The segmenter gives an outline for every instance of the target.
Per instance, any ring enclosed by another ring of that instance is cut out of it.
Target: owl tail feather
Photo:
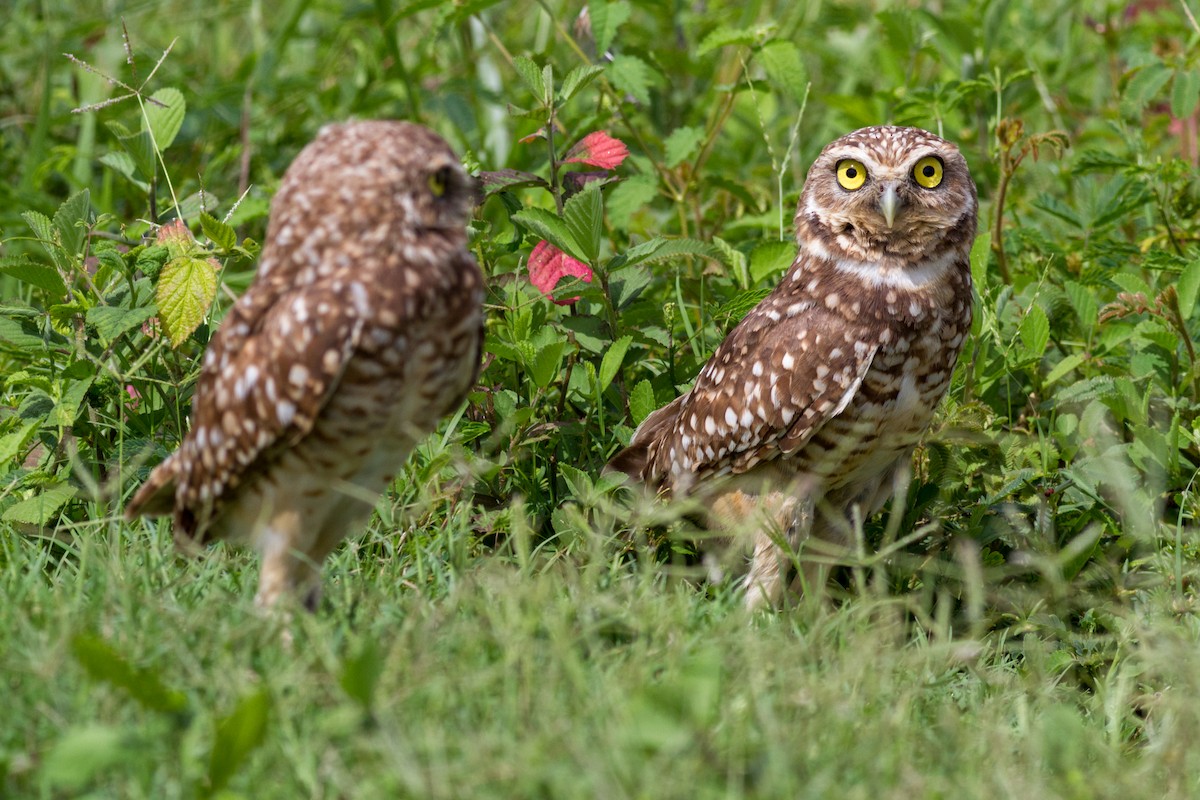
[[[609,461],[603,470],[604,474],[619,472],[638,480],[642,479],[648,463],[648,450],[647,441],[629,445],[617,453]]]
[[[170,514],[174,512],[177,479],[173,456],[162,463],[152,471],[147,480],[140,488],[126,506],[124,514],[126,520],[131,521],[139,516],[161,516]]]
[[[657,484],[662,476],[655,475],[651,457],[651,446],[672,430],[677,420],[685,395],[677,398],[669,404],[650,413],[638,427],[633,436],[630,445],[613,456],[604,469],[605,473],[616,471],[621,472],[638,481],[649,484]]]

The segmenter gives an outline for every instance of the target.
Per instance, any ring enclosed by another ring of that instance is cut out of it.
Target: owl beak
[[[887,183],[879,200],[879,209],[883,216],[889,229],[893,227],[895,217],[902,204],[895,183]]]

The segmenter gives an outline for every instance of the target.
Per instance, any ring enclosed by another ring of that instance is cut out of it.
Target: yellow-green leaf
[[[160,319],[173,347],[178,347],[202,322],[215,297],[217,288],[217,272],[213,265],[205,260],[182,255],[168,262],[161,271],[157,285],[156,298]]]
[[[151,102],[144,104],[148,127],[154,138],[154,143],[160,152],[168,148],[174,140],[182,125],[186,109],[186,104],[183,94],[177,89],[168,87],[154,93],[151,98],[162,105]]]

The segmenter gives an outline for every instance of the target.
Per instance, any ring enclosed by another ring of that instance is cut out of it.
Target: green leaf
[[[538,186],[549,189],[549,183],[536,174],[510,169],[479,173],[479,178],[483,185],[485,191],[488,195],[498,192],[529,186]]]
[[[70,381],[62,392],[55,406],[54,412],[48,420],[51,424],[66,428],[73,425],[79,413],[79,409],[94,379],[94,373],[82,379]],[[75,362],[86,364],[90,362]]]
[[[587,264],[594,265],[598,259],[603,229],[603,207],[602,196],[597,185],[589,184],[586,188],[569,198],[564,207],[563,220],[574,241],[578,244]]]
[[[88,190],[84,189],[73,195],[58,208],[53,218],[53,227],[58,236],[66,255],[71,259],[82,253],[90,220],[90,196]]]
[[[697,57],[703,56],[714,50],[733,45],[748,46],[755,44],[765,34],[766,28],[744,28],[736,29],[725,26],[721,26],[710,33],[704,38],[696,52]]]
[[[7,465],[23,453],[33,435],[42,426],[42,419],[34,419],[27,422],[19,428],[0,437],[0,465]]]
[[[610,224],[621,230],[628,230],[633,214],[651,202],[657,195],[657,179],[650,175],[641,175],[621,181],[608,194],[605,204]]]
[[[148,131],[143,130],[136,133],[131,133],[118,123],[111,121],[106,123],[106,127],[116,135],[119,143],[131,160],[138,173],[147,180],[155,175],[156,156],[153,142]]]
[[[759,52],[759,58],[767,75],[774,84],[783,91],[798,105],[803,104],[808,92],[808,83],[807,74],[801,58],[799,48],[791,41],[777,40],[766,44]]]
[[[629,396],[629,405],[630,413],[635,424],[639,424],[656,409],[656,402],[653,389],[650,381],[643,379],[634,386]]]
[[[56,514],[60,508],[75,496],[77,488],[65,483],[51,484],[35,496],[19,501],[5,510],[0,520],[39,526],[46,525]]]
[[[59,298],[66,294],[67,288],[58,270],[49,265],[40,263],[23,256],[0,258],[0,274],[9,275],[18,280],[29,284]]]
[[[376,686],[384,668],[384,655],[376,642],[371,639],[363,643],[358,653],[344,662],[340,683],[344,691],[366,711],[371,711]]]
[[[527,369],[536,386],[540,388],[546,387],[558,376],[567,342],[563,340],[553,342],[539,349],[531,360],[527,364]]]
[[[543,71],[532,59],[524,56],[516,56],[513,61],[514,66],[522,80],[531,91],[537,102],[543,106],[547,105],[548,93]]]
[[[104,725],[92,724],[69,728],[55,743],[46,756],[39,771],[48,785],[62,789],[79,791],[93,781],[103,772],[111,768],[116,768],[128,759],[129,753],[124,734],[120,729]]]
[[[37,239],[44,243],[54,242],[52,223],[49,218],[39,212],[33,211],[26,211],[21,214],[22,217],[30,227]]]
[[[749,273],[754,284],[768,278],[773,282],[778,279],[781,273],[789,268],[795,260],[797,253],[797,247],[795,243],[790,241],[769,241],[758,244],[750,254],[749,263]]]
[[[141,706],[149,710],[166,713],[181,713],[187,709],[187,697],[181,692],[168,688],[154,670],[135,666],[120,652],[106,641],[96,636],[81,634],[72,639],[71,648],[75,658],[93,679],[110,685],[126,693]]]
[[[530,207],[518,212],[511,217],[513,221],[528,228],[557,248],[580,261],[588,260],[564,221],[552,213],[543,209]]]
[[[572,69],[563,81],[560,91],[561,102],[566,102],[570,100],[596,77],[604,72],[604,66],[588,65]]]
[[[632,335],[625,335],[613,342],[603,356],[598,374],[599,392],[605,391],[612,382],[619,371],[632,340]]]
[[[629,269],[625,269],[610,277],[609,285],[613,306],[618,311],[623,310],[631,304],[652,282],[652,275],[650,271],[643,268],[636,267]]]
[[[144,105],[149,130],[153,135],[153,139],[159,151],[165,151],[173,142],[182,126],[186,110],[186,102],[184,96],[178,89],[167,87],[156,92],[150,97],[164,105],[149,102]]]
[[[1197,297],[1200,290],[1200,258],[1191,262],[1182,272],[1176,286],[1180,311],[1184,319],[1190,319],[1195,312]]]
[[[635,56],[621,54],[615,57],[609,67],[608,72],[609,79],[618,90],[631,96],[644,105],[649,105],[649,87],[651,76],[649,66],[642,60]]]
[[[208,261],[183,255],[167,263],[160,273],[156,293],[156,299],[161,323],[173,347],[178,347],[202,322],[215,297],[217,288],[217,272]]]
[[[237,245],[237,238],[235,230],[227,224],[218,220],[207,213],[201,213],[199,217],[202,231],[221,251],[232,251]]]
[[[709,258],[715,258],[715,251],[712,246],[699,240],[688,238],[665,239],[655,238],[631,248],[609,262],[609,269],[617,269],[642,264],[659,263],[677,258],[684,255],[694,255]]]
[[[982,233],[976,237],[969,256],[971,277],[977,292],[981,292],[987,284],[987,268],[991,245],[991,233]]]
[[[1171,109],[1172,115],[1179,119],[1185,119],[1191,117],[1195,111],[1200,100],[1200,71],[1193,69],[1185,69],[1175,72],[1171,98]]]
[[[748,288],[751,281],[748,269],[749,260],[746,254],[735,248],[722,238],[714,236],[712,242],[716,258],[731,269],[736,277],[739,286],[744,289]]]
[[[615,2],[607,2],[603,0],[592,0],[588,4],[588,8],[596,50],[597,56],[603,56],[608,50],[620,26],[630,17],[631,11],[629,4],[626,0],[619,0]]]
[[[1044,383],[1046,385],[1052,384],[1077,368],[1086,361],[1086,355],[1077,353],[1068,356],[1064,358],[1052,368],[1045,378]]]
[[[107,343],[111,342],[123,334],[138,327],[157,313],[157,309],[153,304],[130,309],[113,306],[96,306],[87,310],[85,318],[87,323],[95,327],[98,335],[103,342]]]
[[[253,751],[262,744],[265,738],[270,708],[270,698],[265,689],[242,698],[232,713],[218,721],[208,769],[208,791],[216,792],[224,788]]]
[[[1039,305],[1033,304],[1028,310],[1020,325],[1019,333],[1028,355],[1039,359],[1044,353],[1049,340],[1049,323],[1046,313]]]
[[[677,127],[664,142],[665,158],[667,168],[674,168],[692,156],[706,136],[703,127],[693,126]]]
[[[1126,102],[1135,109],[1139,109],[1158,96],[1162,89],[1171,78],[1172,72],[1161,63],[1154,63],[1141,68],[1127,83],[1123,97]]]

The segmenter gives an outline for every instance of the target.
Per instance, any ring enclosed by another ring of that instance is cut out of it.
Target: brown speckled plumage
[[[747,605],[778,602],[785,587],[789,558],[779,541],[796,548],[807,536],[838,542],[856,503],[864,517],[879,509],[909,465],[911,453],[945,392],[971,323],[972,302],[968,255],[976,232],[977,196],[965,161],[955,146],[920,129],[885,126],[860,129],[829,144],[810,168],[795,220],[800,253],[778,286],[727,337],[700,372],[691,390],[648,417],[637,430],[629,447],[614,456],[611,466],[662,492],[705,496],[716,522],[730,528],[759,513],[747,586]],[[867,173],[862,187],[850,191],[838,183],[837,166],[847,159],[858,161]],[[940,184],[930,189],[916,183],[915,164],[932,156],[943,169]],[[882,208],[890,188],[893,218],[890,225]]]
[[[291,164],[272,203],[270,223],[257,278],[228,314],[208,347],[194,397],[191,428],[176,452],[156,468],[126,508],[127,517],[173,513],[177,538],[190,544],[221,537],[250,542],[264,554],[257,602],[271,606],[285,590],[315,590],[322,561],[338,542],[361,527],[415,443],[461,402],[479,374],[484,278],[466,247],[465,227],[475,200],[475,185],[444,140],[425,128],[405,122],[372,121],[329,126]]]

